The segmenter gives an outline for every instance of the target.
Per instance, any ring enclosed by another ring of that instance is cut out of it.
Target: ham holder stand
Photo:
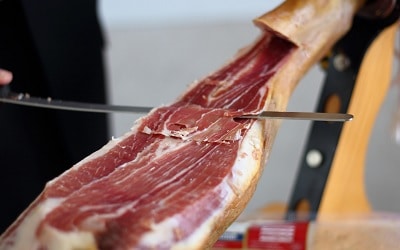
[[[305,208],[308,212],[309,219],[315,219],[319,211],[324,212],[353,211],[361,212],[369,209],[364,191],[363,178],[363,166],[361,164],[366,152],[351,152],[361,146],[349,146],[361,144],[356,136],[360,135],[365,139],[369,137],[369,131],[363,128],[367,122],[372,127],[375,115],[387,90],[387,86],[390,82],[391,57],[385,53],[394,53],[387,47],[374,48],[374,43],[383,43],[381,36],[386,36],[381,32],[397,21],[400,15],[399,1],[380,1],[369,1],[372,9],[371,11],[366,10],[355,17],[351,30],[340,40],[334,46],[328,58],[322,64],[326,72],[326,76],[319,99],[316,112],[347,112],[353,114],[356,119],[348,124],[323,122],[314,122],[311,127],[301,160],[298,173],[288,205],[286,218],[290,220],[297,218],[296,212]],[[360,98],[366,98],[377,107],[366,108]],[[376,54],[368,61],[368,52]],[[387,31],[392,33],[395,27]],[[390,61],[387,67],[384,61]],[[348,133],[350,129],[357,132]],[[376,8],[385,8],[379,11]],[[369,73],[368,77],[362,76]],[[368,88],[368,84],[374,85]],[[339,163],[343,161],[347,164]],[[357,112],[360,108],[361,112]]]
[[[292,249],[397,249],[400,244],[400,219],[398,215],[377,213],[372,210],[365,189],[364,174],[365,160],[369,138],[376,118],[390,85],[393,61],[395,36],[400,15],[400,0],[368,0],[362,9],[355,17],[350,31],[334,45],[330,52],[320,63],[326,74],[315,112],[346,113],[354,115],[354,119],[348,123],[326,122],[313,122],[307,138],[291,194],[287,203],[272,203],[233,224],[215,244],[214,249],[273,249],[277,250]]]

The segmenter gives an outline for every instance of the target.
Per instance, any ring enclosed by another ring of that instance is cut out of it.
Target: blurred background
[[[147,1],[131,0],[101,0],[99,8],[100,17],[103,24],[107,46],[106,54],[108,73],[110,100],[112,104],[131,105],[156,106],[174,101],[194,80],[202,78],[217,69],[232,57],[241,48],[255,40],[260,33],[251,21],[277,5],[282,1],[274,0],[266,1],[259,0],[247,1],[241,0],[219,1],[211,0],[195,1],[173,0],[164,1],[160,0]],[[400,212],[400,153],[400,147],[391,139],[390,128],[397,104],[398,92],[392,88],[376,122],[369,147],[366,165],[366,174],[367,192],[375,210]],[[281,201],[286,202],[289,198],[297,170],[310,123],[303,121],[284,121],[276,139],[270,158],[254,196],[243,214],[248,214],[256,209],[272,202]],[[317,65],[307,73],[300,83],[289,103],[288,111],[313,111],[324,75]],[[124,114],[114,114],[112,118],[112,136],[117,137],[129,131],[133,123],[139,116]]]

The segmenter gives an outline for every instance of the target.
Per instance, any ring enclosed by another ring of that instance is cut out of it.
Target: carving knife
[[[77,111],[87,112],[108,113],[124,112],[127,113],[147,113],[154,108],[151,107],[133,106],[112,105],[91,103],[56,100],[49,98],[43,98],[30,96],[29,94],[15,93],[10,90],[8,86],[2,86],[0,89],[0,102],[19,105],[62,110]],[[278,119],[301,120],[321,121],[338,122],[345,122],[353,119],[353,115],[350,114],[334,113],[298,112],[268,111],[264,111],[259,114],[253,115],[244,115],[239,118],[268,119]]]

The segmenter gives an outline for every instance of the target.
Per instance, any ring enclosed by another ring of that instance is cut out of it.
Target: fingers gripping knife
[[[353,140],[353,148],[363,148],[366,141],[349,138],[347,131],[354,128],[355,134],[364,128],[369,121],[375,120],[371,110],[360,99],[365,99],[365,94],[360,98],[360,89],[372,88],[365,84],[372,79],[358,79],[363,60],[372,42],[383,30],[397,21],[400,15],[400,0],[391,0],[377,1],[367,1],[365,6],[355,18],[351,29],[333,48],[327,61],[326,76],[317,108],[317,112],[326,112],[333,109],[338,112],[352,112],[356,118],[345,130],[343,124],[335,123],[313,123],[303,153],[286,214],[288,220],[298,219],[300,209],[306,207],[307,218],[313,220],[322,213],[353,212],[365,212],[369,207],[362,184],[363,182],[362,167],[352,163],[350,158],[351,152],[344,152],[347,156],[347,160],[341,161],[343,150],[338,146],[343,146],[348,140]],[[376,83],[370,83],[384,93],[386,88],[380,83],[386,79],[378,79]],[[363,111],[358,114],[353,112],[355,106],[364,104]],[[383,67],[375,70],[386,71],[390,66],[381,66],[379,60],[374,67]],[[379,99],[378,93],[367,93],[372,96],[368,99],[373,103],[374,98]],[[394,54],[389,48],[383,48],[378,53]],[[349,172],[356,172],[357,180]]]

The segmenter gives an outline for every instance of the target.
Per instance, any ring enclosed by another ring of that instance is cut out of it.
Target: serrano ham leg
[[[130,131],[120,138],[111,141],[101,149],[86,158],[57,178],[49,182],[41,194],[0,238],[0,249],[151,249],[156,248],[203,249],[211,245],[243,209],[253,193],[269,152],[279,124],[274,120],[263,121],[236,118],[243,114],[255,114],[265,110],[284,110],[295,85],[306,71],[325,54],[332,44],[349,29],[353,15],[362,4],[362,0],[337,0],[333,1],[317,0],[285,1],[285,3],[254,22],[265,32],[256,42],[238,54],[235,59],[214,73],[194,84],[173,104],[155,109],[148,115],[138,120]]]

